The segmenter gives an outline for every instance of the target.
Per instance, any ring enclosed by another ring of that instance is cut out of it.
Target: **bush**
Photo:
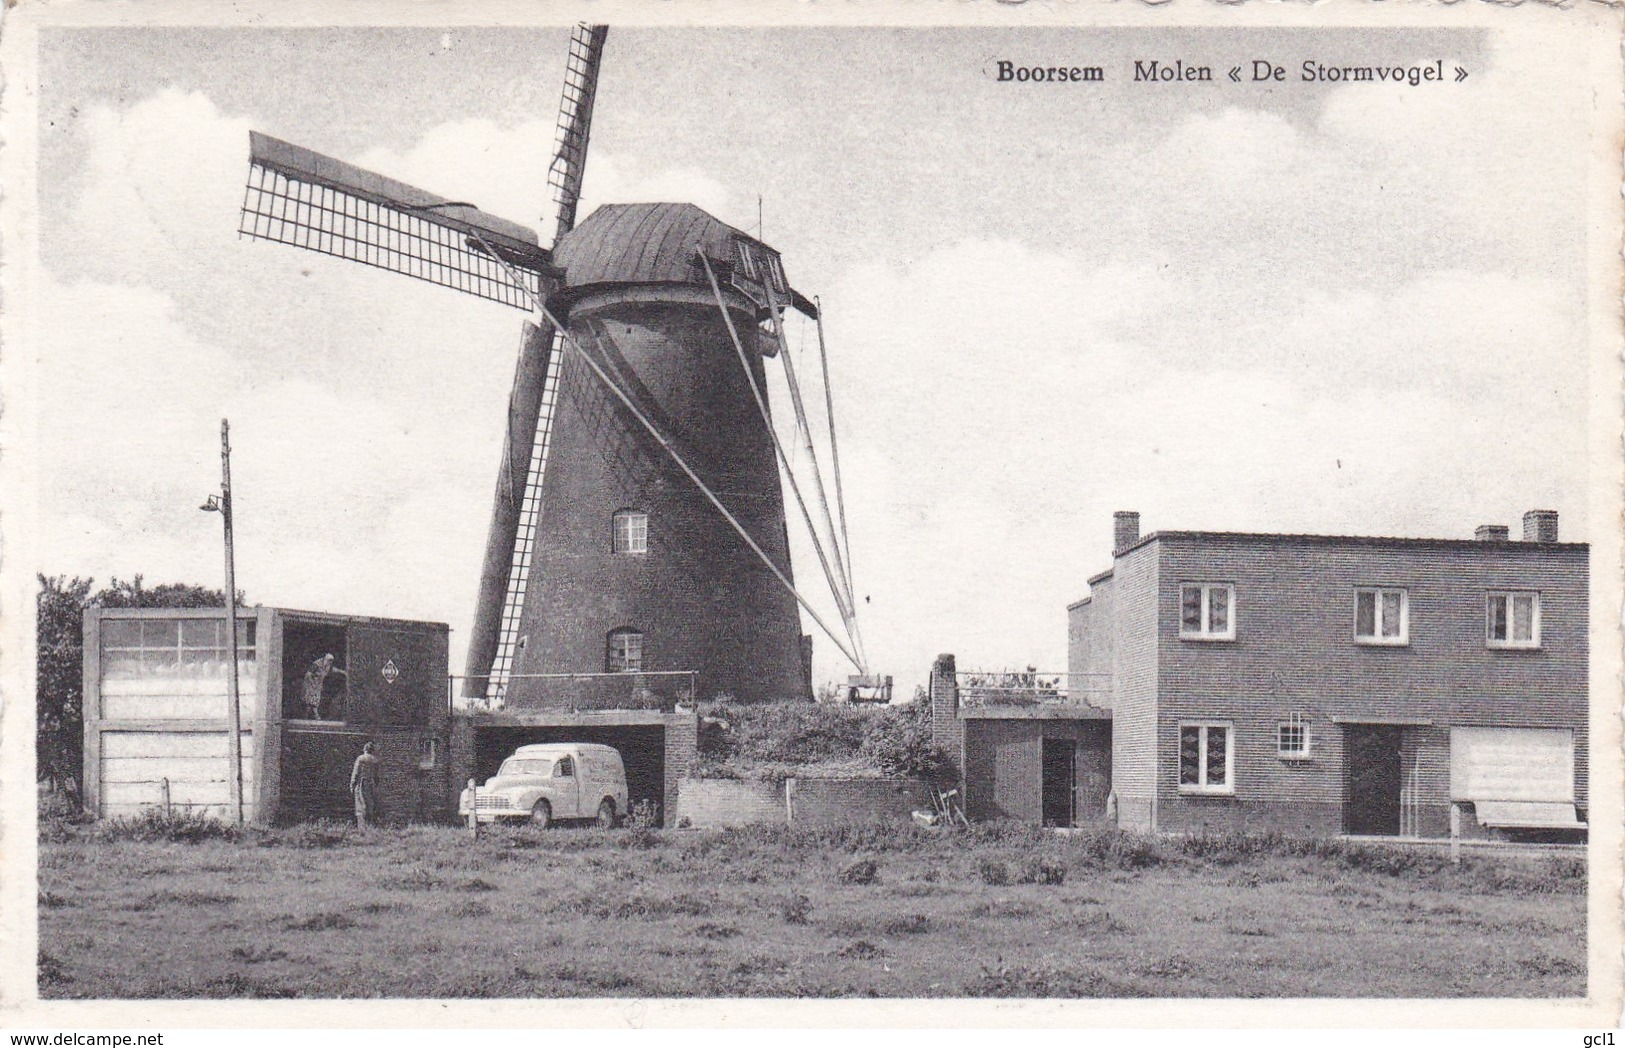
[[[947,751],[932,742],[929,704],[921,698],[906,705],[880,709],[863,743],[862,752],[887,776],[921,778],[939,787],[945,787],[958,778],[953,760]]]
[[[1026,884],[1054,885],[1058,886],[1065,883],[1067,868],[1064,863],[1041,856],[1034,856],[1025,863],[1020,878],[1020,882]]]
[[[844,866],[839,872],[838,879],[842,884],[865,885],[870,885],[875,883],[878,877],[878,862],[871,858],[859,858]]]
[[[310,821],[258,832],[256,843],[262,847],[284,847],[300,849],[325,849],[353,843],[356,839],[356,832],[349,824],[328,820]]]
[[[980,872],[981,879],[984,884],[994,886],[1003,886],[1010,884],[1010,872],[1007,864],[1002,861],[994,859],[986,859],[981,863]]]
[[[237,840],[241,835],[239,828],[204,813],[190,811],[166,812],[158,808],[146,808],[138,815],[105,820],[96,827],[96,838],[105,841],[162,841],[176,843],[196,844],[209,840]]]
[[[807,895],[800,893],[793,893],[780,899],[780,912],[785,923],[803,925],[807,923],[811,908],[811,900]]]
[[[660,803],[650,798],[644,798],[632,803],[626,817],[626,825],[633,828],[646,829],[658,828],[661,824]]]

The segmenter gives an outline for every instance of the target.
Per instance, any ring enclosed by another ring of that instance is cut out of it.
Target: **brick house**
[[[1112,567],[1089,580],[1090,594],[1068,608],[1069,672],[1108,682],[1095,702],[1112,710],[1112,804],[1118,825],[1139,830],[1268,829],[1301,834],[1448,835],[1454,818],[1464,836],[1584,829],[1587,771],[1588,545],[1558,542],[1556,512],[1526,513],[1522,541],[1511,541],[1506,527],[1482,526],[1473,540],[1165,531],[1140,536],[1138,513],[1117,513]]]

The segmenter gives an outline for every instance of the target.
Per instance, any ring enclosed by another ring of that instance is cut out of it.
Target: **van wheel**
[[[537,801],[530,814],[530,822],[533,827],[539,830],[548,828],[552,820],[550,804],[545,799]]]
[[[600,804],[597,814],[597,824],[600,828],[609,829],[616,825],[616,813],[614,801],[606,797]]]

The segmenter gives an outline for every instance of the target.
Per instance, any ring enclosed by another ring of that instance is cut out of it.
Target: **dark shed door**
[[[1073,821],[1073,793],[1075,782],[1075,757],[1078,745],[1075,739],[1044,737],[1042,741],[1042,821],[1045,826],[1071,826]]]
[[[427,724],[431,714],[446,703],[445,635],[437,631],[416,631],[351,624],[348,631],[350,714],[346,720],[360,726],[379,725],[420,726]]]
[[[1403,728],[1392,725],[1345,725],[1343,729],[1345,769],[1344,829],[1349,834],[1398,835],[1400,828],[1400,795],[1402,778],[1400,748]]]

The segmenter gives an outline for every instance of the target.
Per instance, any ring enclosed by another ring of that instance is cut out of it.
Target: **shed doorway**
[[[1403,780],[1401,750],[1404,729],[1397,725],[1363,725],[1345,724],[1343,728],[1345,781],[1343,814],[1344,832],[1349,834],[1399,836],[1401,828],[1401,793]]]
[[[1043,737],[1041,763],[1042,770],[1041,803],[1043,826],[1071,827],[1074,821],[1075,759],[1079,745],[1075,739]]]

